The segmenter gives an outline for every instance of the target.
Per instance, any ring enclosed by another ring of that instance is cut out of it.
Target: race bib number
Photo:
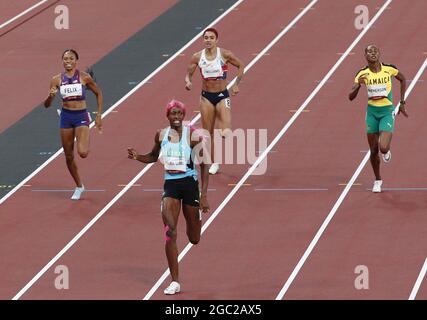
[[[220,68],[214,67],[212,68],[206,67],[202,69],[202,74],[204,78],[210,79],[214,78],[213,79],[224,76],[223,75],[223,70]]]
[[[231,99],[230,98],[226,98],[225,100],[224,98],[225,106],[225,107],[230,108],[231,108]]]
[[[181,173],[186,172],[186,165],[187,167],[186,161],[184,158],[174,157],[168,157],[164,159],[164,166],[165,170],[171,173]]]
[[[368,95],[369,99],[375,100],[385,98],[387,97],[387,88],[385,84],[382,84],[378,85],[373,85],[367,86]]]
[[[82,96],[82,85],[81,83],[78,83],[74,84],[60,85],[60,92],[62,97],[65,98],[80,96]]]

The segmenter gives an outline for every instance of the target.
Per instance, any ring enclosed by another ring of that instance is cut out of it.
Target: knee
[[[84,151],[78,151],[79,156],[82,158],[86,158],[88,156],[89,152],[88,150]]]
[[[380,152],[384,154],[386,154],[389,150],[390,149],[386,146],[380,146]]]
[[[191,242],[193,245],[197,245],[200,241],[200,237],[189,237],[190,244]]]
[[[224,139],[232,135],[232,132],[230,128],[226,128],[221,130],[221,135],[223,139]]]
[[[188,239],[191,244],[196,245],[200,242],[200,229],[197,231],[193,229],[194,230],[187,230],[187,235]]]
[[[177,236],[176,228],[173,227],[169,225],[165,225],[164,227],[165,237],[166,242],[175,241]]]

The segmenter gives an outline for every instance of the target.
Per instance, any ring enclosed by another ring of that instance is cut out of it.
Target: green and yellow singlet
[[[367,79],[365,82],[367,90],[368,96],[368,106],[380,107],[393,106],[392,97],[392,77],[397,75],[399,71],[394,65],[381,63],[381,70],[375,73],[370,70],[368,66],[360,70],[357,74],[354,81],[358,84],[358,79],[363,75],[367,75]]]

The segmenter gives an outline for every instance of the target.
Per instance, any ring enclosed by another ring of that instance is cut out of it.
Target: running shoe
[[[390,149],[387,153],[382,155],[383,159],[384,162],[386,163],[390,162],[391,158],[391,152]]]
[[[380,193],[381,191],[381,186],[383,181],[381,180],[375,180],[372,190],[372,192],[376,193]]]
[[[173,295],[180,292],[180,284],[178,282],[174,281],[172,281],[170,285],[164,290],[164,294],[169,295]]]
[[[217,163],[212,163],[209,170],[209,173],[213,175],[217,173],[219,169],[219,164]]]
[[[84,185],[81,186],[83,187],[76,187],[74,192],[71,198],[71,200],[79,200],[81,196],[81,195],[85,190]]]

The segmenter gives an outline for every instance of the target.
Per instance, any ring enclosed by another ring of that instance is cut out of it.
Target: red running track
[[[192,248],[180,264],[183,293],[170,299],[274,299],[344,188],[341,184],[349,180],[367,150],[364,132],[364,94],[351,104],[346,98],[355,73],[364,63],[362,52],[367,43],[376,42],[382,50],[384,61],[394,63],[411,79],[424,60],[421,35],[414,30],[424,23],[418,13],[425,12],[424,8],[405,10],[403,1],[395,1],[358,45],[307,107],[310,111],[302,114],[268,156],[268,172],[262,176],[252,176],[222,211],[202,237],[200,245]],[[5,235],[7,245],[2,241],[0,252],[7,257],[8,265],[2,267],[2,296],[11,297],[44,266],[120,189],[116,184],[127,183],[136,173],[139,166],[126,160],[125,144],[149,150],[156,123],[164,123],[163,113],[156,110],[169,98],[158,94],[165,85],[175,97],[191,102],[194,111],[197,100],[197,89],[188,93],[173,78],[184,69],[189,55],[201,45],[196,44],[156,76],[151,83],[135,94],[106,119],[105,127],[110,129],[101,137],[92,136],[92,156],[80,165],[84,176],[91,184],[90,188],[103,188],[106,192],[90,193],[79,203],[71,203],[64,194],[38,193],[23,188],[4,204],[14,216],[2,214],[1,233]],[[372,169],[367,166],[348,196],[288,292],[285,298],[368,299],[374,298],[407,299],[426,255],[423,246],[423,193],[395,191],[374,195],[367,190],[372,184]],[[109,210],[81,240],[55,264],[70,267],[70,290],[57,291],[53,285],[56,276],[52,268],[22,297],[28,299],[88,299],[137,299],[143,297],[166,269],[159,207],[160,193],[140,190],[162,187],[160,166],[156,165],[139,181],[141,188],[134,187]],[[269,142],[293,115],[289,110],[298,108],[338,59],[358,34],[353,25],[355,1],[331,5],[329,1],[321,1],[262,59],[247,74],[238,97],[233,99],[234,128],[268,128]],[[289,0],[289,10],[280,10],[281,2],[274,2],[269,8],[259,2],[245,2],[218,25],[222,32],[221,45],[233,50],[247,62],[299,12],[299,4]],[[383,171],[384,187],[423,186],[422,156],[407,157],[424,148],[424,141],[419,137],[425,115],[420,108],[425,84],[419,82],[408,100],[411,119],[398,119],[393,145],[393,161]],[[220,174],[211,178],[209,199],[214,210],[231,190],[229,183],[237,183],[249,166],[227,165]],[[66,175],[63,159],[58,159],[30,182],[33,188],[57,188]],[[364,264],[370,269],[370,290],[360,291],[354,288],[354,266]],[[154,115],[142,126],[128,120],[140,112],[141,101],[153,102],[143,106],[145,114]],[[273,188],[315,188],[327,191],[260,191]],[[179,248],[186,244],[184,225],[179,225]],[[371,13],[384,2],[378,1],[370,5]],[[165,299],[160,289],[152,298]],[[402,50],[395,44],[404,40],[406,48]],[[265,28],[249,29],[263,21]],[[420,289],[420,299],[426,291],[425,283]],[[35,209],[28,199],[41,205]]]
[[[0,4],[0,26],[8,22],[18,15],[22,12],[35,5],[41,1],[39,0],[22,0],[17,2],[17,1],[13,2],[9,1],[2,1]],[[5,26],[4,25],[4,29],[7,29],[15,23],[12,21]],[[4,32],[2,27],[0,34]],[[39,8],[43,8],[43,3]],[[29,15],[33,10],[27,14]]]
[[[0,75],[2,103],[5,107],[0,118],[0,133],[16,122],[44,100],[49,90],[49,78],[62,71],[61,55],[65,48],[75,48],[80,54],[79,66],[83,69],[93,64],[132,35],[175,4],[176,0],[169,0],[161,1],[149,0],[142,2],[134,0],[122,0],[120,7],[115,0],[94,0],[90,1],[78,0],[66,0],[59,3],[69,8],[70,30],[57,30],[54,25],[55,17],[55,5],[43,11],[17,28],[1,37],[0,61],[2,66],[2,71]],[[0,11],[3,15],[3,6],[8,16],[13,17],[39,1],[34,0],[27,6],[23,6],[27,1],[12,1],[14,7],[5,4],[0,4]],[[25,90],[17,90],[29,74],[37,76],[44,81],[32,81],[30,86],[25,86]],[[11,24],[12,26],[26,19],[26,15]],[[104,35],[108,29],[108,38]],[[18,8],[23,10],[16,13]],[[113,13],[110,8],[115,8]],[[5,26],[6,31],[10,26]],[[36,8],[34,12],[40,10]]]
[[[347,196],[285,297],[291,299],[408,299],[410,293],[427,255],[426,236],[425,191],[386,190],[381,194],[370,193],[374,178],[370,163],[368,163],[357,180],[362,185],[354,186]],[[392,143],[393,158],[390,164],[381,164],[383,182],[383,188],[426,188],[424,163],[426,142],[422,137],[423,128],[427,115],[422,111],[425,89],[426,71],[422,76],[407,100],[407,107],[410,112],[410,119],[398,116],[396,122],[396,130]],[[378,43],[382,51],[383,60],[397,65],[406,76],[408,80],[413,78],[425,59],[426,46],[419,30],[425,30],[427,23],[418,13],[427,9],[427,3],[417,2],[416,6],[410,7],[403,1],[394,1],[373,30],[367,36],[366,43]],[[355,111],[361,115],[366,93],[352,103],[345,101],[341,103],[349,113],[347,117],[343,116],[340,121],[349,125],[348,119],[356,117]],[[358,266],[367,266],[369,273],[369,289],[355,289],[355,282],[357,275],[354,270]],[[346,152],[358,153],[359,149],[351,143],[350,137],[340,135],[341,147],[351,146]],[[359,141],[365,144],[360,150],[367,150],[367,143],[363,135],[363,119],[357,120],[359,130],[351,130],[352,134],[360,133]],[[353,155],[357,165],[352,164],[348,181],[365,154]],[[399,83],[395,81],[394,100],[399,101]],[[351,58],[352,66],[356,71],[354,62],[360,63],[362,57],[356,55]],[[338,72],[334,78],[337,83],[346,76]],[[345,98],[349,88],[343,87],[341,96]],[[344,157],[338,156],[336,166],[340,162],[346,162]],[[327,96],[321,104],[326,106]]]
[[[117,184],[127,183],[142,168],[138,164],[130,162],[126,157],[126,146],[133,145],[139,149],[151,147],[153,137],[158,126],[165,124],[163,106],[170,97],[164,95],[163,88],[168,86],[171,96],[190,102],[189,106],[194,106],[198,98],[200,84],[190,93],[185,91],[181,83],[176,81],[176,75],[184,71],[191,53],[201,48],[199,43],[186,50],[186,56],[180,57],[152,79],[152,83],[146,85],[119,107],[117,113],[113,113],[104,120],[105,130],[103,136],[98,136],[96,131],[92,137],[92,154],[105,154],[105,150],[110,150],[106,156],[98,159],[92,156],[80,165],[82,174],[85,178],[86,186],[91,189],[106,189],[101,193],[89,193],[87,199],[76,204],[69,201],[68,194],[31,192],[31,189],[55,189],[67,187],[71,189],[72,185],[65,170],[63,159],[58,159],[39,175],[30,181],[31,188],[21,190],[4,203],[5,212],[18,212],[17,221],[24,221],[29,223],[21,226],[26,232],[42,233],[27,236],[26,245],[14,244],[19,238],[12,234],[5,242],[9,244],[0,251],[8,253],[8,260],[11,261],[10,268],[3,270],[5,294],[10,297],[21,288],[94,216],[108,203],[120,189]],[[218,26],[225,33],[221,39],[221,46],[230,47],[233,41],[236,54],[246,61],[252,60],[254,52],[258,52],[283,28],[283,21],[287,24],[299,11],[299,5],[295,3],[292,11],[280,14],[261,30],[254,28],[254,37],[266,40],[254,42],[246,40],[247,28],[243,27],[247,18],[242,7]],[[147,202],[132,206],[133,211],[128,211],[133,218],[142,217],[136,212],[144,211],[156,220],[142,223],[132,222],[132,226],[156,225],[144,233],[138,228],[137,232],[146,236],[150,234],[159,247],[162,247],[161,223],[158,215],[160,194],[154,196],[150,194],[153,208]],[[135,294],[127,283],[122,283],[125,294],[118,288],[111,290],[98,290],[97,295],[118,295],[137,298],[145,293],[138,290]],[[23,268],[19,270],[15,268],[28,254],[30,242],[33,247],[30,252],[41,252]],[[161,262],[153,279],[164,266],[163,249],[157,250],[153,245],[153,255],[158,255]],[[32,203],[46,203],[47,207],[43,206],[34,209],[28,201],[28,207],[23,207],[21,198],[31,198]],[[152,184],[161,185],[162,177],[160,172],[150,172]],[[254,26],[267,19],[271,12],[267,12],[253,17]],[[128,120],[133,119],[138,113],[145,125]],[[242,25],[241,29],[234,28],[234,33],[228,35],[226,30],[231,30],[235,23]],[[151,181],[147,174],[142,181],[147,184]],[[248,4],[250,8],[260,6],[261,2],[257,2],[257,6]],[[49,231],[49,238],[40,236]],[[150,101],[150,104],[141,104],[141,101]],[[109,212],[108,217],[115,217],[114,213]],[[278,1],[274,10],[281,7]],[[65,181],[65,185],[60,186],[59,181]],[[130,252],[120,250],[128,256]],[[120,217],[125,213],[120,209]],[[94,294],[86,290],[88,296]],[[31,218],[38,215],[37,221]],[[132,244],[138,243],[134,238]],[[212,205],[216,206],[213,198]],[[236,42],[235,37],[241,40]],[[149,119],[143,119],[149,115]],[[122,233],[114,233],[118,236]]]

